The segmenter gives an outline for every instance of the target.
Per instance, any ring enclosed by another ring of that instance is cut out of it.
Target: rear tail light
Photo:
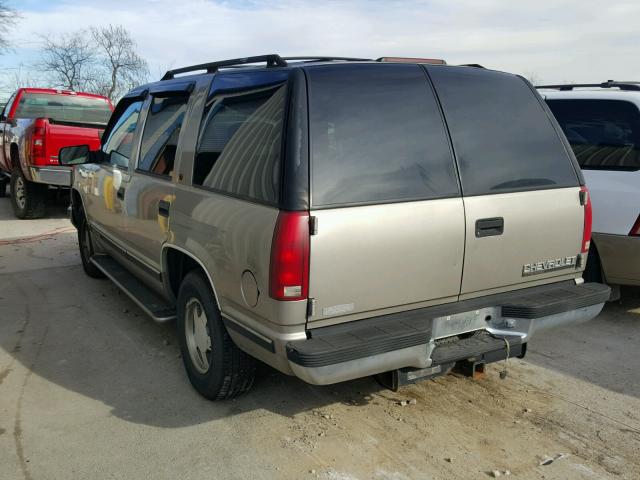
[[[270,296],[277,300],[289,301],[306,299],[308,295],[309,273],[309,253],[310,247],[309,216],[308,212],[289,212],[281,211],[278,216],[272,242],[270,268]]]
[[[583,235],[581,249],[581,253],[586,253],[589,251],[591,235],[592,231],[592,206],[590,197],[589,192],[586,186],[582,186],[580,190],[580,195],[581,203],[584,207],[584,220]]]
[[[35,120],[34,125],[31,142],[31,147],[32,163],[36,165],[40,165],[48,163],[46,157],[46,128],[48,121],[44,118],[39,118]]]
[[[639,215],[629,233],[630,236],[640,236],[640,215]]]

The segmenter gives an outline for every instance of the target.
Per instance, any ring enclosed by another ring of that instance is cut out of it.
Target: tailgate
[[[50,164],[58,164],[58,154],[60,149],[67,146],[84,145],[89,145],[91,150],[97,150],[100,146],[100,138],[104,129],[100,128],[62,123],[53,122],[50,120],[47,128],[46,147],[46,157]]]

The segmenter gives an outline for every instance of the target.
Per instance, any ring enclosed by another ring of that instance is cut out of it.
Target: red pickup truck
[[[97,95],[56,89],[20,88],[10,98],[0,116],[0,196],[5,196],[7,183],[11,183],[11,198],[16,217],[24,219],[44,216],[48,186],[68,187],[70,183],[70,169],[59,165],[58,154],[61,147],[83,144],[87,144],[93,149],[100,148],[100,138],[114,107],[107,98]]]

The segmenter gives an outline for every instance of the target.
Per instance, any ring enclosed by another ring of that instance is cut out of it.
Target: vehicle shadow
[[[108,280],[87,279],[79,265],[0,275],[0,347],[33,373],[30,382],[37,382],[36,376],[109,406],[112,414],[129,422],[172,428],[198,424],[226,417],[263,410],[287,417],[339,403],[355,406],[368,404],[372,393],[384,390],[372,377],[325,387],[309,385],[295,378],[280,373],[263,364],[259,368],[255,383],[250,393],[230,401],[211,402],[198,395],[189,383],[182,364],[173,323],[155,324]],[[52,289],[50,283],[54,277],[57,288]],[[10,372],[0,372],[0,378]]]
[[[638,355],[638,344],[640,328],[640,287],[622,287],[620,300],[607,303],[598,317],[593,320],[578,327],[571,327],[540,332],[535,335],[530,343],[526,361],[590,382],[613,391],[640,398],[640,355]]]

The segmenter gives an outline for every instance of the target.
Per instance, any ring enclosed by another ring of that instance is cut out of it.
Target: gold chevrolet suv
[[[268,55],[196,65],[167,72],[162,80],[133,89],[117,105],[96,152],[83,145],[60,150],[60,162],[74,166],[71,217],[78,230],[82,263],[88,276],[110,278],[156,321],[176,320],[182,356],[189,379],[198,392],[210,399],[226,399],[251,388],[256,359],[312,384],[329,384],[375,374],[392,388],[459,369],[473,374],[490,362],[525,355],[527,343],[536,330],[586,321],[599,314],[610,288],[581,280],[591,231],[591,202],[572,150],[545,103],[524,78],[475,66],[450,66],[417,59],[290,58]]]

